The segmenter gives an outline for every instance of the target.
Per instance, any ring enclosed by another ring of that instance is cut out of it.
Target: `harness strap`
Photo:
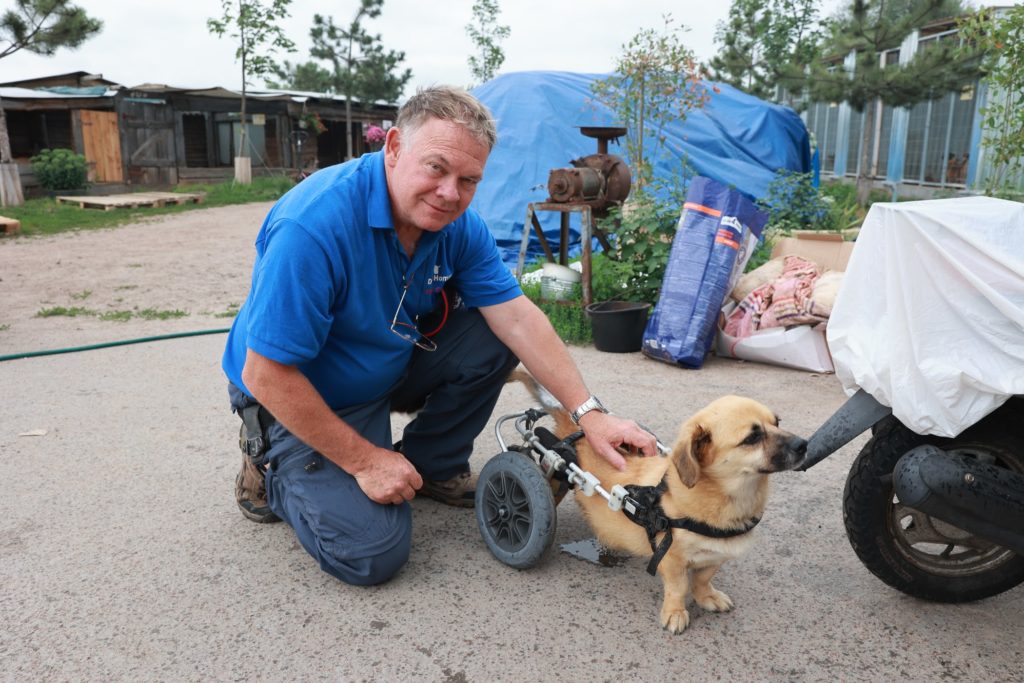
[[[646,486],[630,485],[625,487],[630,495],[623,501],[623,511],[629,519],[645,529],[653,554],[647,568],[648,574],[655,575],[658,566],[673,542],[671,529],[678,528],[711,538],[730,538],[746,534],[759,523],[760,518],[753,517],[745,522],[743,527],[727,529],[712,526],[700,521],[685,517],[677,518],[667,518],[661,504],[661,497],[667,489],[667,481],[663,479],[657,486]],[[657,534],[665,532],[660,544],[656,540]]]

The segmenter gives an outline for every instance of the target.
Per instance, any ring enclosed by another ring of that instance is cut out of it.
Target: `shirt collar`
[[[394,225],[391,210],[384,165],[384,151],[371,154],[370,167],[369,197],[367,203],[367,223],[374,228],[380,228],[393,229]]]

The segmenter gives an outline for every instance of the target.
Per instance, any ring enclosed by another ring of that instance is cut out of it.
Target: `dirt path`
[[[243,302],[248,290],[256,234],[271,204],[260,203],[189,211],[122,227],[46,237],[0,239],[0,355],[11,353],[104,342],[176,332],[227,327],[231,319],[229,313]],[[57,307],[87,309],[96,315],[39,317],[39,312]],[[148,321],[139,314],[159,316]]]

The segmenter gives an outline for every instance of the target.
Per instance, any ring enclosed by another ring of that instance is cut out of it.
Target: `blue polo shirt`
[[[405,254],[395,234],[385,176],[382,152],[318,171],[284,195],[269,212],[256,239],[256,254],[250,291],[231,328],[221,364],[230,381],[250,395],[241,378],[247,348],[282,364],[296,365],[334,410],[383,397],[401,379],[415,346],[389,330],[406,282],[408,287],[399,319],[408,323],[436,308],[444,282],[451,278],[468,307],[479,307],[502,303],[522,294],[513,276],[502,261],[494,240],[481,218],[471,209],[438,232],[423,232],[412,259]]]

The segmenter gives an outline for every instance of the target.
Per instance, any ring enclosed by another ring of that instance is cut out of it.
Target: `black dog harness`
[[[661,504],[662,495],[668,490],[665,478],[656,486],[629,485],[625,487],[629,494],[623,501],[622,511],[629,519],[645,529],[653,554],[646,571],[653,576],[658,566],[670,547],[673,539],[671,529],[678,528],[711,538],[733,538],[747,533],[759,523],[760,517],[752,517],[740,528],[724,529],[685,517],[677,518],[668,518]],[[656,534],[665,532],[660,545],[656,540]]]

